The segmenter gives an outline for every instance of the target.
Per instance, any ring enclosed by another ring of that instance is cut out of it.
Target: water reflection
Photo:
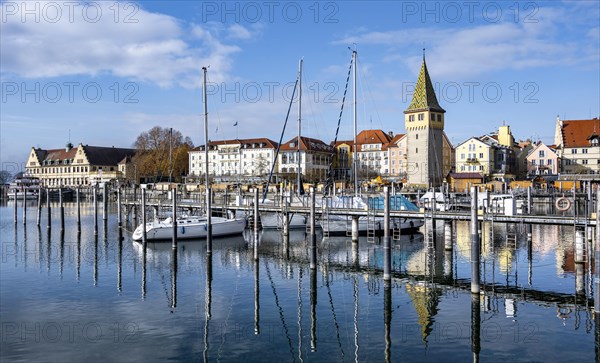
[[[8,251],[19,251],[2,264],[2,312],[16,321],[48,323],[49,315],[61,325],[60,315],[84,324],[91,321],[100,322],[105,333],[114,321],[135,323],[139,330],[140,360],[227,360],[364,361],[426,360],[489,361],[508,356],[518,360],[551,360],[563,353],[583,362],[597,359],[600,342],[598,315],[591,312],[592,278],[588,259],[583,263],[574,263],[573,231],[570,227],[533,226],[529,240],[526,226],[483,223],[482,296],[472,296],[469,291],[469,244],[460,240],[462,223],[457,223],[457,236],[451,250],[445,250],[439,227],[435,241],[426,234],[403,235],[392,244],[392,283],[380,289],[383,254],[380,240],[351,242],[348,237],[319,238],[317,268],[308,270],[309,254],[305,231],[291,231],[286,248],[280,231],[260,233],[259,259],[255,261],[252,238],[236,237],[214,240],[213,254],[207,255],[204,240],[180,242],[175,250],[170,243],[135,244],[126,232],[123,240],[110,217],[103,227],[102,248],[93,232],[93,217],[83,213],[82,234],[37,231],[13,229],[9,208],[8,228],[0,230]],[[40,360],[37,352],[43,351],[51,361],[90,360],[86,353],[65,349],[66,344],[36,342],[23,345],[19,334],[3,336],[2,357],[12,360]],[[114,360],[131,350],[131,344],[115,344],[113,335],[95,345]],[[25,303],[18,301],[18,288],[27,283],[31,300]],[[76,284],[82,274],[84,281],[92,275],[94,284]],[[45,278],[29,278],[37,273],[36,262]],[[64,302],[77,298],[81,308]],[[543,348],[532,352],[532,342]],[[37,248],[38,257],[27,252]],[[221,343],[216,355],[215,340]],[[68,251],[76,244],[76,254]]]

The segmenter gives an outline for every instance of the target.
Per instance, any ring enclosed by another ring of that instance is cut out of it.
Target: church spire
[[[409,106],[404,113],[408,113],[420,111],[427,111],[446,112],[439,104],[426,66],[425,55],[425,48],[423,48],[423,60],[421,69],[418,78],[412,100]]]

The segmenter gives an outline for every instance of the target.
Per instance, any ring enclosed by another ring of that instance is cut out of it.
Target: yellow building
[[[79,144],[76,148],[70,142],[64,149],[50,149],[32,148],[25,167],[25,174],[40,179],[43,186],[54,187],[72,187],[116,180],[130,179],[134,177],[135,171],[130,159],[135,153],[135,149],[91,146]]]
[[[456,173],[464,173],[475,172],[484,175],[489,175],[493,169],[494,158],[493,149],[493,145],[489,140],[483,141],[477,137],[472,137],[456,147]]]

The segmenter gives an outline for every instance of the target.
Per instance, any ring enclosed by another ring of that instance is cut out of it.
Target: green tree
[[[11,173],[5,170],[1,170],[3,171],[0,171],[0,184],[5,184],[9,183],[12,179],[12,177]]]

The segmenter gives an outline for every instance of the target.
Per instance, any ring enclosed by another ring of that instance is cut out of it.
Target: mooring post
[[[26,225],[27,211],[27,207],[26,203],[27,197],[27,191],[26,187],[24,187],[23,192],[23,225]]]
[[[254,263],[254,318],[255,316],[254,323],[255,323],[254,327],[254,331],[255,335],[260,335],[260,292],[259,269],[259,264],[257,260]]]
[[[581,229],[576,227],[575,232],[575,249],[574,262],[577,263],[583,263],[585,262],[584,253],[584,231]]]
[[[471,348],[473,355],[473,362],[479,362],[479,356],[481,348],[481,326],[480,295],[472,295],[471,308]]]
[[[61,186],[58,190],[59,198],[60,219],[60,225],[61,231],[64,231],[64,208],[62,191],[62,187]]]
[[[287,204],[288,202],[282,198],[282,204],[286,204],[286,208],[284,209],[283,220],[283,250],[285,259],[289,259],[289,215],[287,211]],[[282,190],[282,194],[283,196],[283,192]]]
[[[147,241],[147,236],[146,215],[146,190],[143,186],[143,188],[141,188],[141,199],[142,227],[143,225],[142,232],[142,241],[144,246],[146,245]]]
[[[527,203],[528,213],[531,214],[532,212],[532,188],[530,185],[527,189]]]
[[[171,190],[172,196],[172,248],[175,249],[177,248],[177,227],[178,229],[177,220],[177,190],[178,189],[174,188]]]
[[[18,206],[18,198],[17,189],[15,189],[14,192],[14,224],[17,224],[18,220],[17,214]]]
[[[76,204],[77,224],[77,231],[80,232],[81,230],[81,218],[80,199],[80,186],[78,185],[76,189]]]
[[[138,218],[137,193],[137,186],[135,183],[133,186],[133,200],[134,202],[133,207],[134,225],[137,226],[138,224]]]
[[[315,205],[316,201],[315,190],[313,186],[310,189],[311,198],[310,213],[310,269],[316,269],[317,261],[316,263],[317,258],[316,245],[316,236],[315,213]]]
[[[254,227],[254,260],[257,261],[258,259],[258,245],[259,243],[258,238],[259,230],[258,232],[259,222],[259,193],[258,188],[257,186],[254,190]]]
[[[103,184],[102,182],[103,193],[103,197],[102,195],[103,201],[103,221],[106,221],[108,217],[108,201],[107,188],[107,184],[105,181]]]
[[[42,197],[43,189],[41,188],[40,187],[38,191],[37,210],[37,226],[39,227],[41,224],[41,219],[42,201]]]
[[[383,248],[384,256],[383,265],[383,277],[385,283],[391,281],[391,251],[389,231],[390,231],[390,190],[386,185],[384,188],[384,225]]]
[[[50,194],[50,190],[48,187],[46,190],[46,195],[47,213],[47,228],[50,229],[51,227],[51,213]]]
[[[206,209],[207,227],[206,231],[207,235],[207,253],[212,254],[212,188],[208,187],[206,190]]]
[[[359,217],[354,215],[350,217],[352,222],[351,228],[352,228],[351,234],[351,238],[352,242],[358,244],[359,238]]]
[[[444,247],[446,251],[450,251],[453,249],[452,232],[452,221],[448,220],[447,219],[444,223]]]
[[[121,195],[121,188],[119,185],[117,188],[117,223],[119,230],[122,226],[122,207],[121,202],[122,204]]]
[[[471,292],[474,294],[480,294],[480,247],[478,229],[478,192],[477,187],[471,187],[471,220],[470,224],[471,230],[471,270],[472,274],[471,283]]]
[[[95,184],[92,189],[93,194],[94,214],[94,235],[98,235],[98,206],[97,189],[97,184]]]

